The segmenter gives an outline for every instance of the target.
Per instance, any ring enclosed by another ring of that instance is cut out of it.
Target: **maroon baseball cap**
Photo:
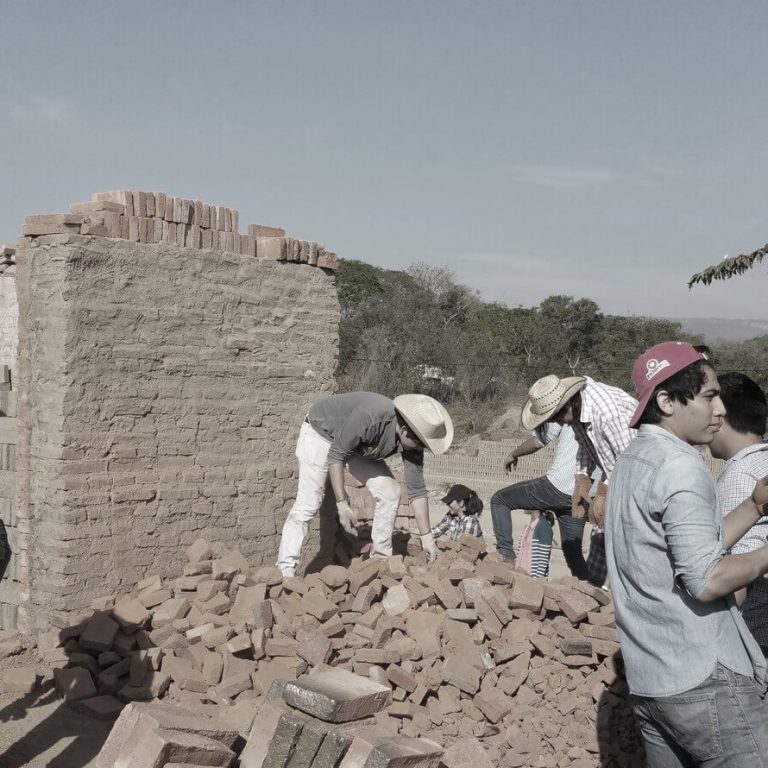
[[[645,409],[656,387],[683,369],[700,360],[708,359],[687,342],[661,342],[647,350],[635,360],[632,372],[632,380],[635,387],[639,403],[629,423],[629,427],[635,428]]]

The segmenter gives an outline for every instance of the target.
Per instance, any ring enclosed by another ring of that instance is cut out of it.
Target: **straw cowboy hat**
[[[521,422],[525,429],[531,430],[546,422],[553,416],[578,392],[585,386],[586,377],[566,377],[562,379],[555,375],[548,375],[537,380],[531,387],[528,394],[528,399],[522,411]]]
[[[396,409],[413,432],[432,454],[438,455],[443,454],[450,446],[454,435],[452,420],[444,406],[434,399],[428,396],[419,394],[405,394],[396,397],[393,402]]]

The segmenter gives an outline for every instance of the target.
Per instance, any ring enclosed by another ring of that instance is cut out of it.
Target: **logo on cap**
[[[646,379],[650,381],[653,378],[662,370],[670,365],[669,361],[665,359],[661,360],[651,359],[647,363]]]

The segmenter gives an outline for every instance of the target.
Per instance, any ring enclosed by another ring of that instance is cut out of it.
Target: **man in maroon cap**
[[[722,424],[725,412],[716,375],[708,360],[688,343],[666,342],[648,349],[635,363],[632,376],[639,402],[629,426],[639,427],[637,436],[617,459],[607,496],[606,554],[621,649],[635,714],[645,740],[647,765],[653,768],[676,766],[726,766],[753,768],[768,766],[768,702],[766,698],[766,660],[738,610],[732,593],[768,571],[768,546],[746,554],[728,555],[729,548],[760,518],[768,501],[768,478],[759,479],[750,496],[723,520],[718,507],[715,484],[697,447],[710,444]]]

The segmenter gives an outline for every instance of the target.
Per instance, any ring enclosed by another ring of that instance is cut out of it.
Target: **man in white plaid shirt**
[[[637,406],[637,401],[621,389],[595,381],[589,377],[567,377],[562,379],[552,374],[536,381],[529,391],[529,399],[523,409],[521,420],[525,429],[534,429],[542,423],[551,422],[571,425],[578,444],[577,471],[572,499],[572,515],[579,518],[588,513],[588,519],[594,526],[587,565],[590,581],[602,586],[607,574],[603,528],[607,484],[618,457],[627,447],[636,434],[636,430],[629,428],[629,422]]]
[[[726,460],[726,465],[717,482],[718,502],[722,515],[727,515],[750,496],[757,480],[768,475],[768,444],[763,442],[768,412],[765,395],[757,383],[742,373],[726,373],[719,376],[720,395],[726,410],[723,424],[710,446],[712,456]],[[764,654],[768,658],[768,574],[756,579],[748,589],[739,590],[736,594],[745,621]],[[768,535],[768,517],[762,517],[731,549],[731,554],[741,554],[753,551],[764,546]]]

